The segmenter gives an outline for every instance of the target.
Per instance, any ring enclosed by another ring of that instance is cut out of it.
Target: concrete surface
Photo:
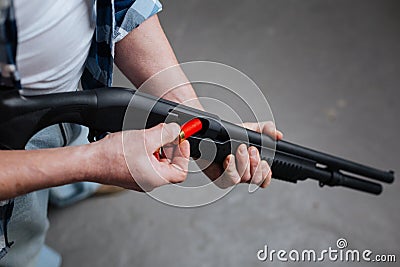
[[[400,1],[344,0],[330,1],[324,0],[220,1],[164,0],[164,12],[159,16],[180,61],[209,60],[225,63],[245,72],[261,87],[272,107],[277,125],[284,133],[287,140],[384,169],[393,169],[400,174],[399,114],[400,80]],[[397,180],[393,185],[384,187],[384,194],[379,197],[340,188],[319,188],[315,182],[309,181],[295,185],[274,181],[269,189],[249,194],[246,186],[239,186],[224,198],[214,204],[194,209],[173,208],[160,203],[141,193],[126,192],[116,196],[89,199],[68,209],[50,210],[50,227],[47,243],[64,255],[64,266],[164,266],[285,266],[286,263],[257,261],[256,252],[267,244],[270,249],[311,249],[322,250],[334,245],[339,237],[346,238],[351,249],[369,249],[377,253],[396,254],[400,261],[400,218],[399,197],[400,184]],[[325,261],[314,266],[347,266],[351,263]],[[116,85],[128,85],[127,81],[117,75]],[[297,263],[292,266],[309,266],[309,263]],[[396,264],[374,264],[378,266],[396,266]]]

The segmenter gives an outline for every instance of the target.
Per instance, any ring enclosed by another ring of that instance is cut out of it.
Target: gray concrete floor
[[[271,104],[277,125],[284,133],[287,140],[384,169],[393,169],[400,174],[399,143],[400,51],[400,1],[340,0],[332,1],[322,0],[296,1],[292,0],[244,1],[213,1],[175,0],[164,2],[164,12],[159,16],[180,61],[211,60],[228,64],[248,74],[262,89]],[[69,208],[50,211],[51,228],[46,242],[63,254],[65,266],[264,266],[269,263],[257,261],[256,252],[266,244],[272,249],[325,249],[334,245],[338,237],[345,237],[352,249],[369,249],[377,253],[395,253],[400,261],[400,233],[399,182],[384,187],[384,193],[379,197],[340,188],[319,188],[315,182],[309,181],[293,185],[275,180],[268,189],[249,194],[245,186],[239,186],[224,198],[214,204],[194,209],[173,208],[160,203],[141,193],[127,192],[114,196],[89,199]],[[323,262],[317,266],[347,266],[350,264]],[[116,85],[129,85],[118,74]],[[275,261],[271,266],[286,266]],[[297,263],[296,266],[308,266],[310,263]]]

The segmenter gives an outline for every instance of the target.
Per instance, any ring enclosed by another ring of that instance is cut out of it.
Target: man
[[[177,60],[159,23],[156,13],[162,9],[158,0],[117,1],[97,0],[13,0],[18,30],[18,42],[17,65],[25,94],[36,94],[71,91],[75,91],[82,76],[82,87],[90,88],[111,85],[113,54],[115,49],[115,63],[137,88],[152,75],[170,66],[177,64]],[[44,238],[48,226],[46,213],[48,196],[47,188],[79,182],[94,182],[122,187],[138,191],[149,190],[168,183],[177,183],[185,181],[189,155],[188,141],[182,142],[170,162],[158,160],[152,155],[158,148],[174,141],[179,136],[179,126],[175,124],[161,124],[148,130],[132,131],[124,133],[124,141],[133,144],[127,149],[122,147],[122,133],[114,133],[95,143],[63,148],[63,129],[57,126],[51,127],[33,138],[27,146],[28,149],[47,148],[39,150],[19,151],[0,151],[0,206],[14,198],[14,207],[11,217],[3,216],[0,229],[0,266],[53,266],[60,265],[60,258],[44,246]],[[234,185],[240,182],[253,182],[265,187],[270,183],[271,175],[267,162],[261,161],[257,149],[241,145],[235,155],[228,156],[223,165],[225,172],[223,177],[225,185]],[[180,103],[190,99],[193,107],[202,108],[192,87],[187,84],[165,94],[154,87],[152,94]],[[271,123],[245,124],[251,129],[263,132],[280,139],[282,134],[276,131]],[[213,165],[207,173],[212,180],[221,175],[223,170]],[[125,158],[132,159],[137,167],[129,170]],[[10,1],[0,0],[2,5]],[[153,168],[147,167],[150,161]],[[10,241],[16,242],[11,247]]]

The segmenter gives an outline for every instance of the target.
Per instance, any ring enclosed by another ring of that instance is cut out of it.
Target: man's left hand
[[[266,161],[261,159],[258,149],[254,146],[248,147],[244,144],[241,144],[236,151],[235,155],[231,154],[227,156],[223,163],[223,169],[217,164],[212,164],[204,170],[204,173],[221,188],[226,188],[241,183],[250,183],[258,185],[263,188],[266,188],[270,183],[272,175],[270,167]],[[276,140],[281,140],[283,136],[282,132],[276,130],[274,123],[270,121],[258,123],[244,123],[243,126],[251,130],[259,132],[268,135]]]

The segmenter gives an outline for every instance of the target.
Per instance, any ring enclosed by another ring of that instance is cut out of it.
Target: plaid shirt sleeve
[[[162,7],[161,3],[157,0],[137,0],[132,3],[132,0],[118,0],[114,2],[115,12],[115,16],[116,24],[114,30],[114,41],[117,42],[124,38],[128,33],[138,26],[144,21],[148,18],[161,11]]]
[[[113,60],[115,43],[121,40],[131,31],[147,19],[162,10],[162,4],[157,0],[95,0],[96,4],[96,26],[95,35],[92,42],[85,68],[81,81],[83,89],[92,89],[107,86],[111,86],[112,82],[113,66]]]

